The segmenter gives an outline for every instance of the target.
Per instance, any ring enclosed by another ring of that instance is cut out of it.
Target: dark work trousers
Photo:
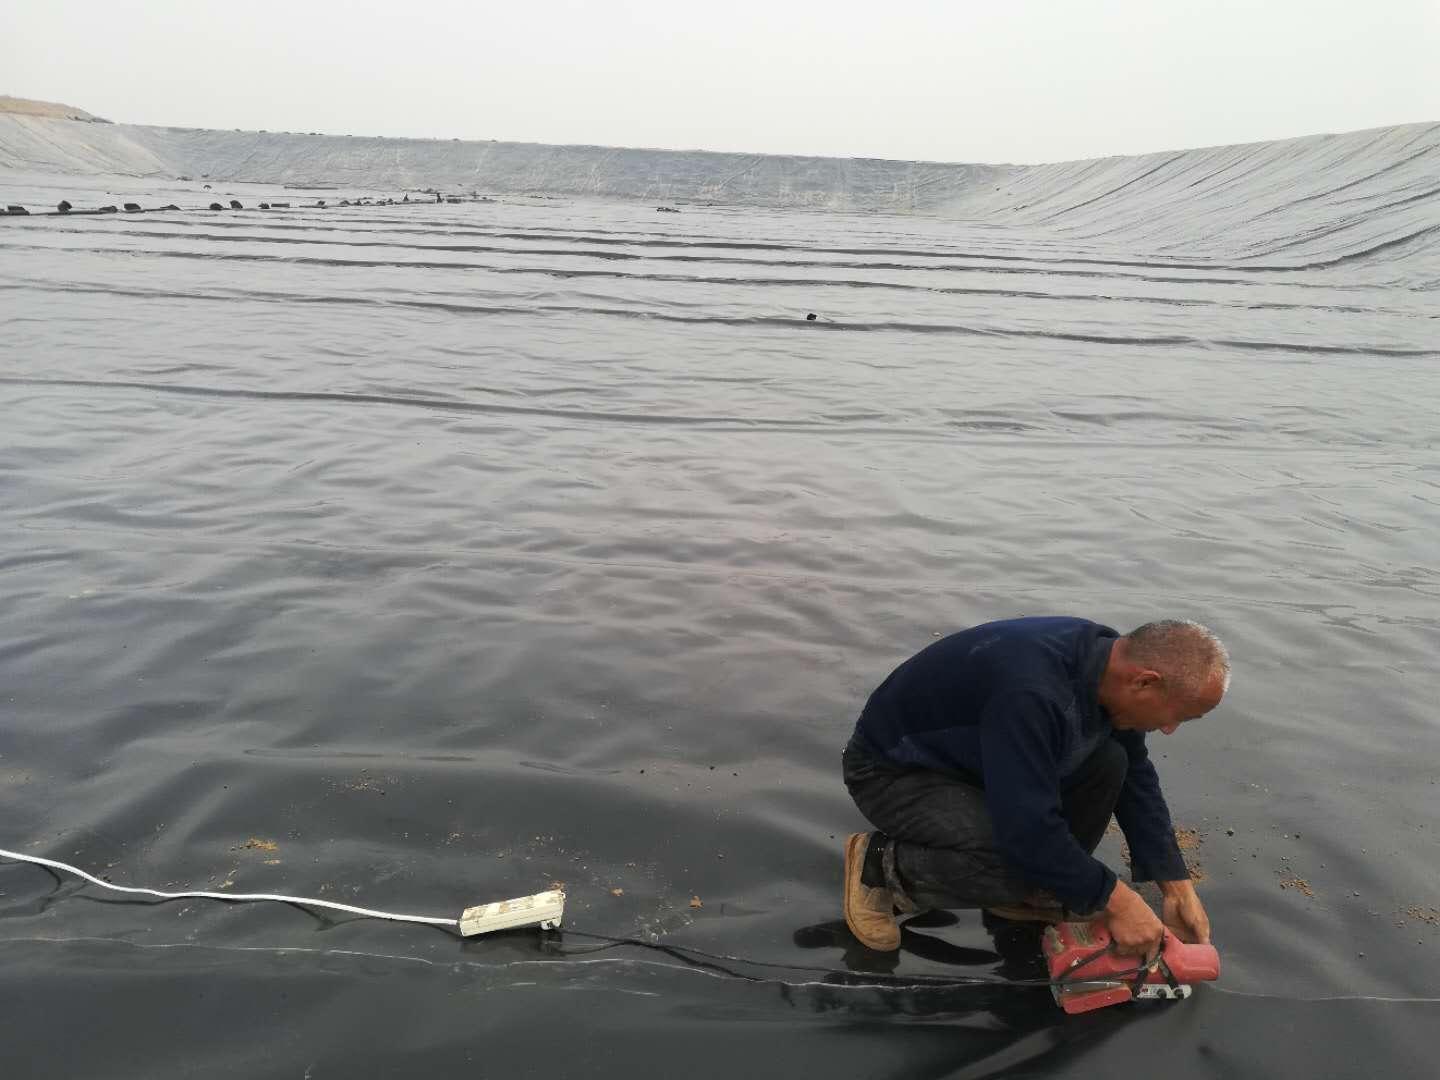
[[[983,787],[956,774],[898,767],[869,756],[852,742],[842,756],[844,780],[854,801],[865,818],[888,837],[882,856],[886,885],[896,892],[898,907],[907,910],[906,898],[917,908],[970,908],[1023,903],[1058,905],[1056,898],[1021,879],[997,851]],[[1078,843],[1092,854],[1106,831],[1129,767],[1124,747],[1108,737],[1061,785],[1062,813]]]

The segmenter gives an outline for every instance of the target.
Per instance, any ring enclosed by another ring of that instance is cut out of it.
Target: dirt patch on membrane
[[[1282,878],[1279,884],[1282,889],[1294,889],[1300,892],[1307,897],[1314,898],[1315,895],[1310,884],[1306,879],[1296,876]]]
[[[1202,865],[1195,856],[1205,839],[1204,834],[1195,828],[1176,826],[1174,832],[1177,845],[1184,858],[1191,882],[1206,881],[1207,875]],[[1131,856],[1128,844],[1122,841],[1121,853],[1128,868],[1131,864]],[[1116,822],[1112,819],[1107,828],[1107,833],[1120,831]]]

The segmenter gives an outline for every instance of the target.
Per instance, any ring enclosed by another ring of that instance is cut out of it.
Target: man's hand
[[[1191,881],[1187,879],[1182,881],[1159,882],[1163,895],[1163,924],[1184,943],[1210,943],[1210,926],[1208,917]]]
[[[1106,923],[1117,952],[1122,955],[1139,957],[1147,961],[1154,956],[1162,944],[1164,925],[1143,898],[1129,886],[1118,880],[1105,909]]]

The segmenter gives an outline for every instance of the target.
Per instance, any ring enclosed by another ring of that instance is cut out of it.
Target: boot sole
[[[992,906],[985,909],[994,916],[1014,922],[1024,922],[1048,924],[1055,924],[1065,921],[1065,912],[1059,909],[1051,910],[1022,906]]]
[[[863,869],[864,848],[868,842],[868,833],[855,833],[847,839],[845,853],[844,902],[844,915],[847,926],[858,941],[867,948],[881,952],[893,952],[899,948],[899,941],[879,941],[861,932],[857,927],[856,921],[852,916],[852,882],[859,886]]]

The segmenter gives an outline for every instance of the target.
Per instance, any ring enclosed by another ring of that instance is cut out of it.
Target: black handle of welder
[[[1163,971],[1165,977],[1172,989],[1178,989],[1178,985],[1175,981],[1163,959],[1163,954],[1166,941],[1166,932],[1162,931],[1161,941],[1153,957],[1139,966],[1134,979],[1130,984],[1132,1000],[1138,997],[1144,985],[1149,972],[1157,968]]]

